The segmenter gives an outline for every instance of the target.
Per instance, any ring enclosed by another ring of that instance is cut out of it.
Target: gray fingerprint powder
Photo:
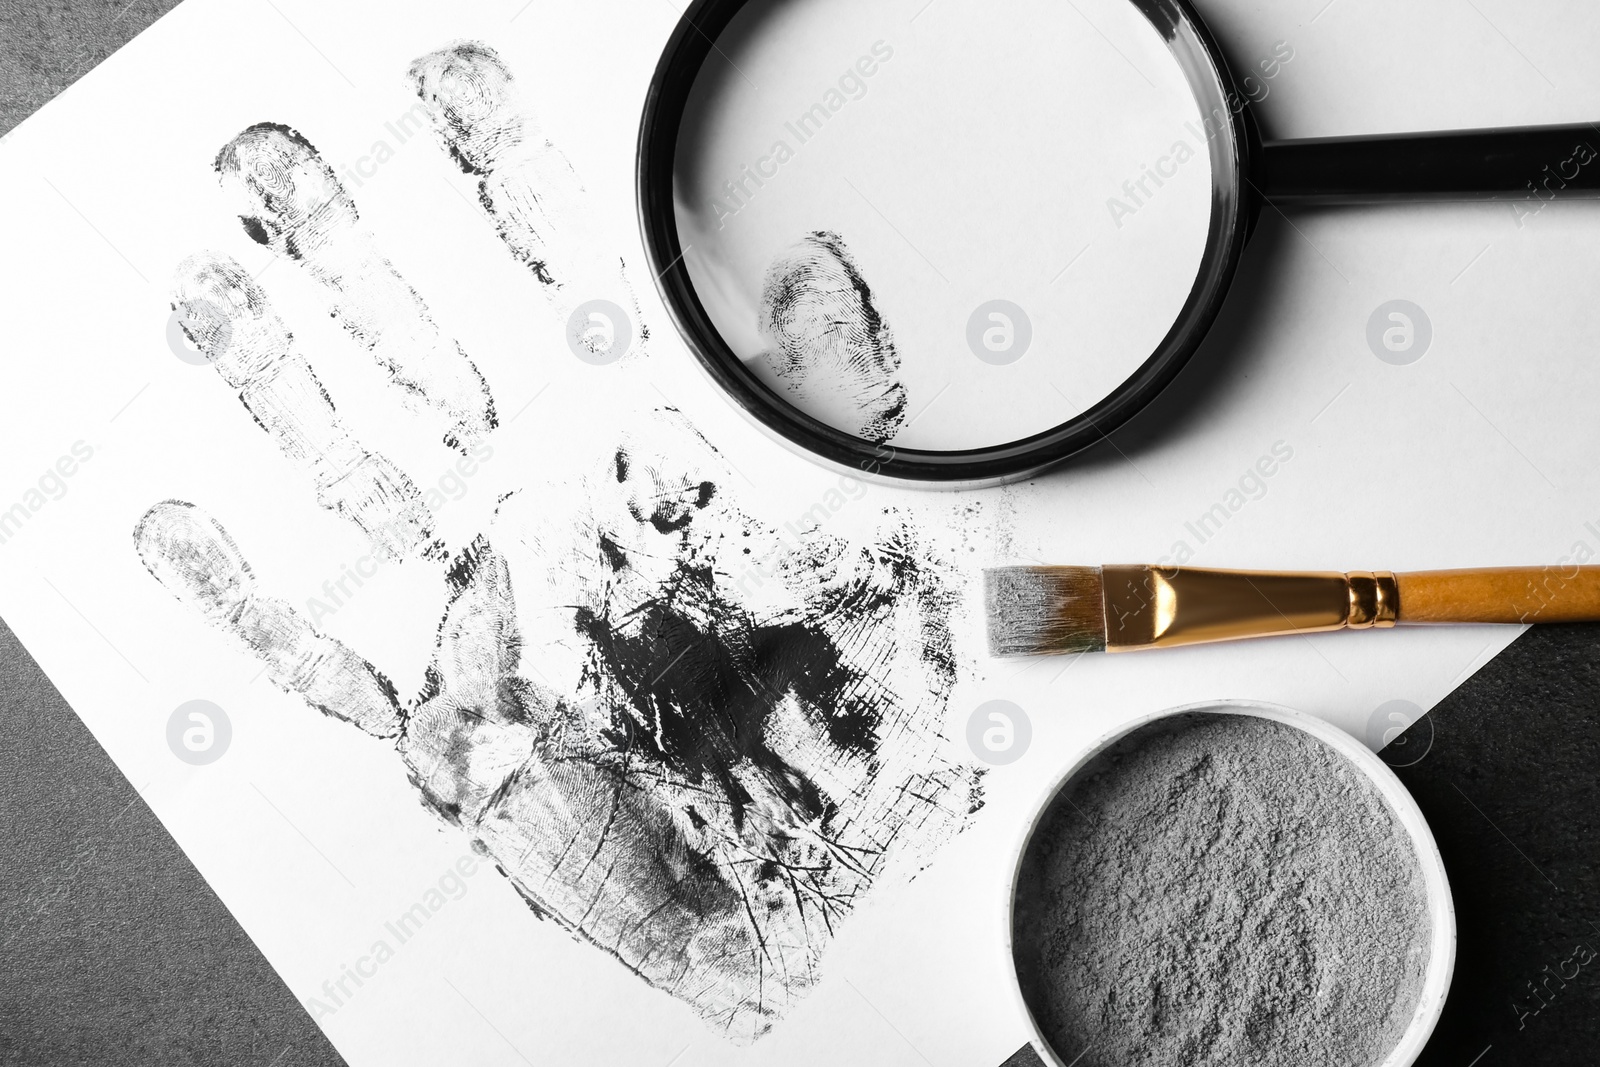
[[[1416,1009],[1429,956],[1431,927],[1422,871],[1410,838],[1376,788],[1345,756],[1295,727],[1240,715],[1197,714],[1146,726],[1099,756],[1051,802],[1021,865],[1013,923],[1014,955],[1024,999],[1061,1062],[1087,1067],[1136,1064],[1366,1067],[1381,1062],[1404,1033]]]

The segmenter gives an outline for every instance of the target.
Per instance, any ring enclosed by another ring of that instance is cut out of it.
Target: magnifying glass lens
[[[1180,62],[1156,28],[1130,0],[950,0],[882,5],[850,0],[751,0],[722,31],[693,83],[677,139],[672,195],[683,262],[694,291],[725,343],[777,397],[820,422],[856,437],[909,449],[953,451],[989,448],[1040,434],[1068,422],[1116,391],[1161,347],[1201,274],[1213,209],[1213,178],[1205,119]]]

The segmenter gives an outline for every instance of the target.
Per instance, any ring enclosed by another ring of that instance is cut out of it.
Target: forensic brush
[[[1556,566],[1412,572],[1268,572],[1120,565],[1099,567],[1057,566],[1014,566],[985,571],[985,596],[990,652],[997,656],[1127,651],[1255,637],[1413,624],[1600,621],[1600,566]]]

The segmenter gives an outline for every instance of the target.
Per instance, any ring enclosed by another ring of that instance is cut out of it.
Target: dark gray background
[[[155,817],[5,626],[0,622],[0,1039],[0,1064],[319,1065],[343,1062]],[[1385,752],[1424,809],[1445,854],[1461,926],[1461,954],[1444,1019],[1421,1067],[1497,1067],[1504,1064],[1591,1065],[1600,1060],[1600,958],[1565,980],[1558,975],[1580,941],[1600,953],[1600,778],[1600,629],[1596,627],[1552,627],[1530,631]],[[78,0],[29,3],[0,0],[0,135],[169,9],[173,0]],[[1203,354],[1186,374],[1203,376],[1209,357]]]

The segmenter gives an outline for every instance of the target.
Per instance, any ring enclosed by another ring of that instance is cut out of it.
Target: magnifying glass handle
[[[1430,132],[1380,136],[1274,141],[1266,142],[1251,182],[1271,203],[1357,203],[1466,200],[1546,201],[1559,198],[1600,197],[1600,124],[1576,124],[1555,126]]]

